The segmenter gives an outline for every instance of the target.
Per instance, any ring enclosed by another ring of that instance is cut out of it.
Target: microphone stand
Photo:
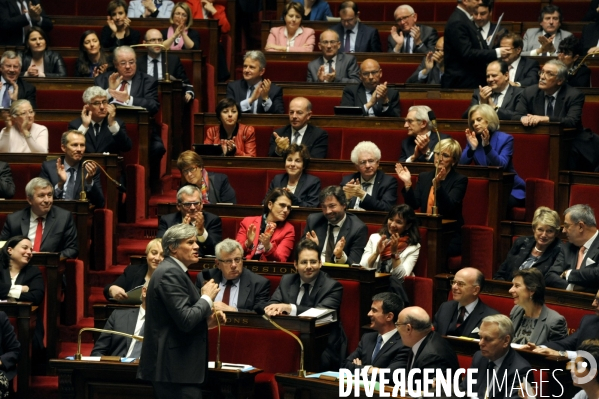
[[[87,201],[87,198],[85,190],[85,165],[88,163],[93,163],[104,173],[106,177],[118,187],[119,191],[124,191],[122,184],[110,176],[103,167],[93,160],[86,160],[82,162],[81,169],[82,173],[81,184],[80,201]]]
[[[216,310],[214,310],[214,315],[217,321],[218,330],[217,341],[217,349],[215,365],[215,369],[221,369],[222,367],[222,362],[220,359],[220,354],[221,334],[221,327],[219,319]]]
[[[133,334],[129,334],[117,331],[109,330],[94,328],[83,328],[79,331],[78,336],[77,351],[75,355],[75,361],[82,361],[81,348],[81,335],[84,331],[88,331],[104,333],[123,336],[129,338],[134,339],[138,341],[143,342],[144,336],[138,336]]]
[[[436,177],[439,172],[439,162],[437,162],[435,166],[435,178],[433,178],[433,184],[434,202],[432,208],[432,216],[438,216],[437,197]],[[441,141],[440,136],[437,125],[436,117],[433,111],[429,111],[428,114],[430,120],[433,128],[433,130],[436,134],[438,139],[439,146]],[[441,157],[441,154],[437,155],[440,162]]]
[[[288,330],[282,327],[275,322],[268,316],[264,314],[262,317],[269,322],[278,329],[288,334],[294,338],[299,344],[301,349],[300,360],[300,368],[298,371],[298,377],[306,378],[306,372],[304,368],[304,348],[303,344],[299,338]]]
[[[165,67],[166,71],[163,71],[164,82],[171,82],[170,77],[170,75],[168,71],[169,70],[168,65],[169,67],[168,60],[168,48],[162,44],[154,43],[146,43],[142,44],[130,45],[129,47],[133,48],[138,47],[160,47],[165,52],[164,56],[165,60]]]

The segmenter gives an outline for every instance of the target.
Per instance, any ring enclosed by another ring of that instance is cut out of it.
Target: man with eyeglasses
[[[508,32],[500,38],[500,46],[508,49],[508,51],[501,59],[507,63],[508,65],[509,80],[511,85],[525,87],[537,84],[539,79],[538,73],[539,69],[539,65],[536,60],[526,57],[522,57],[523,43],[522,37],[518,34],[513,32]]]
[[[169,228],[177,224],[188,224],[195,227],[200,256],[215,255],[215,246],[222,240],[222,222],[220,217],[209,212],[202,211],[203,207],[201,190],[193,185],[185,185],[178,190],[177,195],[177,212],[161,216],[158,225],[157,238],[161,238]]]
[[[398,6],[394,12],[394,18],[397,25],[391,28],[391,33],[388,37],[388,52],[399,53],[421,53],[425,54],[434,50],[435,45],[438,39],[438,34],[435,28],[424,25],[417,25],[417,14],[410,5],[405,4]]]
[[[408,131],[408,137],[402,141],[399,162],[433,162],[433,149],[438,142],[437,134],[431,132],[431,124],[428,113],[432,111],[430,107],[422,105],[410,107],[405,119],[404,126]],[[441,140],[451,137],[449,135],[439,132]]]
[[[389,211],[393,206],[397,204],[397,179],[387,174],[383,171],[379,169],[379,163],[381,156],[381,151],[373,142],[367,141],[362,141],[355,146],[351,153],[351,159],[357,169],[356,173],[344,176],[340,184],[349,202],[348,207],[352,209],[379,211]]]
[[[544,122],[561,122],[564,128],[575,128],[577,133],[583,131],[582,120],[582,112],[585,96],[582,92],[566,83],[567,73],[567,67],[560,61],[553,59],[546,62],[539,73],[540,78],[538,85],[527,87],[523,92],[517,105],[512,120],[520,120],[524,126],[534,126]]]
[[[29,101],[34,110],[36,107],[36,90],[35,86],[23,80],[20,76],[22,64],[22,57],[13,50],[6,50],[0,59],[0,107],[4,109],[9,109],[12,103],[20,99],[25,99]]]
[[[355,57],[348,53],[343,53],[339,52],[340,46],[339,35],[333,30],[329,29],[322,32],[320,36],[319,48],[322,52],[322,55],[308,64],[307,82],[342,83],[359,83],[359,71]]]
[[[262,276],[252,272],[249,268],[245,268],[243,264],[243,249],[237,241],[228,238],[216,244],[215,251],[216,256],[215,263],[216,268],[205,270],[213,281],[219,285],[220,290],[214,301],[214,309],[229,312],[250,312],[257,311],[261,313],[269,300],[270,294],[270,281]],[[198,273],[197,277],[196,286],[201,289],[205,282],[204,273]]]
[[[387,82],[380,83],[383,73],[382,69],[377,61],[373,59],[365,59],[360,66],[360,77],[361,83],[358,85],[346,85],[343,92],[340,106],[357,106],[362,108],[363,115],[372,117],[376,116],[395,117],[400,117],[399,92],[395,89],[387,89]]]
[[[445,70],[444,57],[444,37],[442,37],[437,40],[433,51],[429,51],[425,56],[416,70],[406,81],[406,83],[433,84],[441,84],[441,78]]]
[[[81,132],[85,135],[85,153],[102,153],[107,152],[113,154],[119,154],[131,150],[132,146],[132,142],[127,134],[124,120],[116,119],[116,107],[112,104],[108,104],[108,95],[106,91],[100,87],[96,86],[92,86],[85,90],[83,94],[83,99],[84,105],[80,117],[70,122],[68,128],[70,130],[77,130]]]
[[[499,312],[485,304],[479,297],[484,285],[485,279],[483,273],[478,269],[467,267],[458,271],[450,282],[453,300],[442,303],[434,317],[433,324],[436,331],[443,336],[447,335],[460,336],[475,338],[479,337],[479,331],[482,320],[487,316],[493,315]]]
[[[381,52],[381,45],[379,33],[377,29],[366,25],[360,22],[358,6],[354,1],[344,1],[339,7],[340,23],[330,28],[337,33],[341,41],[340,52],[348,53],[353,52]]]

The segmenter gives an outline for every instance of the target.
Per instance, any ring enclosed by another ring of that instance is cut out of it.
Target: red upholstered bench
[[[343,133],[341,155],[341,159],[350,159],[351,152],[358,143],[366,140],[374,142],[381,150],[381,161],[397,161],[401,153],[401,143],[407,136],[405,129],[392,130],[388,129],[368,129],[367,135],[364,128],[344,128]]]
[[[590,205],[593,209],[597,209],[599,206],[599,186],[576,184],[570,185],[570,195],[568,207],[577,204],[586,204]]]
[[[307,67],[308,63],[303,61],[272,61],[271,59],[268,63],[264,77],[277,82],[305,82],[307,77]],[[317,58],[318,54],[315,54],[314,58]],[[289,58],[292,59],[292,54]],[[286,105],[288,105],[287,101]]]
[[[338,281],[343,285],[343,295],[339,318],[347,336],[348,344],[347,348],[349,352],[353,351],[358,345],[361,335],[360,315],[357,313],[360,308],[360,284],[358,281],[350,280],[345,280],[339,279]]]
[[[15,194],[13,199],[26,199],[25,187],[28,182],[33,178],[39,176],[41,169],[41,164],[11,164],[10,166],[12,173],[13,182],[15,183]]]
[[[401,84],[405,83],[408,78],[412,75],[419,65],[419,63],[415,64],[409,63],[381,63],[380,65],[383,72],[381,83],[386,81],[389,84]],[[401,115],[405,115],[406,111],[402,109]],[[385,43],[386,45],[386,38]],[[400,96],[401,99],[401,93]]]
[[[595,133],[599,134],[599,121],[597,117],[599,113],[599,102],[591,102],[587,100],[583,106],[582,121],[584,126],[591,129]],[[592,80],[596,82],[599,81],[599,67],[591,67],[592,75]]]
[[[470,105],[470,100],[452,99],[414,99],[414,105],[426,105],[434,110],[437,118],[450,119],[460,119],[463,113]],[[460,132],[462,136],[466,135],[462,132]]]
[[[81,109],[83,104],[82,97],[82,92],[79,90],[52,90],[38,89],[36,93],[36,101],[38,109],[60,109],[64,110]]]
[[[429,278],[408,276],[404,280],[404,288],[410,301],[410,305],[422,307],[432,318],[433,314],[433,306],[431,293],[433,292],[433,280]]]
[[[226,174],[231,185],[234,189],[236,193],[237,203],[240,204],[254,205],[261,204],[267,191],[269,182],[267,181],[266,170],[258,169],[236,169],[234,170],[230,168],[211,168],[210,171],[213,172],[222,173]]]
[[[549,145],[549,135],[523,134],[511,134],[514,138],[513,165],[519,176],[524,179],[531,178],[549,179],[549,162],[556,160],[550,160],[548,156],[550,152]],[[530,151],[533,147],[535,151]]]

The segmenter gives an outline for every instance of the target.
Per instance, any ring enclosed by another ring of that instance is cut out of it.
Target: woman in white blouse
[[[35,113],[29,101],[22,99],[12,103],[6,122],[6,126],[0,133],[0,153],[48,153],[48,129],[44,126],[34,123]]]
[[[412,208],[404,203],[393,207],[389,212],[381,229],[376,233],[371,235],[363,253],[360,264],[363,268],[374,269],[380,272],[389,273],[402,281],[405,276],[413,275],[412,271],[418,259],[420,247],[420,238],[416,216]]]

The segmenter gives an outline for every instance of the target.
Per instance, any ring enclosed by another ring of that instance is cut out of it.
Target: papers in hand
[[[115,99],[112,99],[112,100],[110,103],[114,105],[119,109],[119,108],[124,109],[142,110],[146,110],[146,108],[138,106],[128,105],[119,101]]]
[[[243,364],[223,363],[221,369],[226,370],[236,370],[244,372],[246,372],[254,369],[254,367],[250,365]],[[215,368],[215,362],[213,361],[209,361],[208,364],[208,368],[213,369]]]
[[[318,308],[310,308],[310,309],[298,315],[299,316],[309,317],[313,317],[317,318],[316,325],[319,325],[331,322],[337,321],[337,314],[334,309]]]
[[[128,298],[119,300],[112,298],[111,299],[118,302],[118,303],[125,304],[136,305],[141,304],[141,297],[143,285],[140,285],[127,292],[127,294]]]

